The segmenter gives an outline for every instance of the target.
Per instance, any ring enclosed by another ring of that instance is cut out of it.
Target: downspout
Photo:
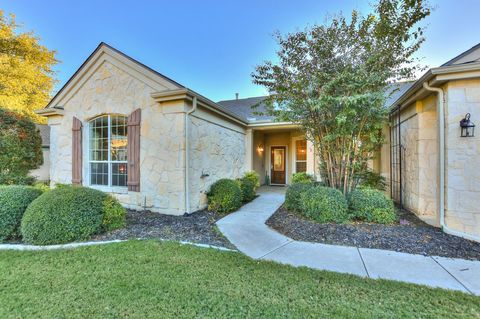
[[[438,203],[440,219],[440,225],[442,229],[445,233],[465,238],[471,240],[475,241],[480,242],[480,237],[479,237],[449,228],[445,222],[445,210],[444,206],[445,202],[444,196],[445,190],[445,116],[444,112],[445,108],[445,98],[443,90],[444,89],[432,87],[426,82],[422,84],[424,88],[429,91],[438,93],[438,105],[437,109],[438,119],[439,153],[439,172],[438,170],[439,178],[439,194]]]
[[[185,155],[185,177],[184,181],[185,199],[185,213],[190,215],[190,205],[189,170],[189,141],[189,115],[196,111],[197,107],[197,97],[193,95],[192,100],[192,107],[185,115]]]

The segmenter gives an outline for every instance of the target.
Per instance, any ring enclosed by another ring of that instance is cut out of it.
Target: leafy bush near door
[[[290,210],[298,212],[302,211],[301,210],[301,195],[308,190],[314,187],[313,183],[295,183],[288,187],[286,192],[285,199],[285,207]]]
[[[292,176],[292,184],[301,183],[313,183],[314,181],[314,177],[311,175],[304,172],[300,172],[298,173],[294,173]]]
[[[110,230],[124,225],[125,213],[120,207],[117,201],[103,192],[89,188],[77,186],[64,186],[52,190],[45,193],[33,201],[28,207],[23,217],[21,224],[21,231],[24,242],[38,245],[59,244],[88,239],[90,236],[103,230]]]
[[[242,191],[240,186],[238,182],[230,179],[220,179],[214,183],[211,187],[210,191],[207,195],[208,199],[208,210],[217,212],[222,213],[228,213],[236,210],[241,207],[242,203]]]
[[[42,194],[41,190],[28,186],[12,185],[10,186],[0,186],[0,242],[9,239],[19,237],[19,228],[25,211],[30,203]]]
[[[260,186],[260,182],[259,175],[257,172],[253,171],[248,171],[244,174],[243,179],[247,179],[251,181],[254,185],[254,190],[256,191]]]
[[[348,199],[351,216],[356,219],[371,222],[386,224],[390,224],[397,221],[393,201],[387,197],[384,193],[378,190],[370,188],[357,188],[348,195]]]
[[[346,198],[339,190],[330,187],[316,186],[318,187],[313,187],[301,193],[300,197],[301,207],[301,212],[305,215],[321,223],[329,223],[327,222],[342,223],[348,221],[349,217],[348,210],[348,204]]]

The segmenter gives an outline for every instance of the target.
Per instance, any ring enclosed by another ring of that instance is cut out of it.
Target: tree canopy
[[[42,144],[41,137],[37,128],[30,118],[12,111],[0,108],[0,184],[28,184],[32,183],[34,179],[28,176],[29,171],[37,168],[43,163]]]
[[[41,109],[48,103],[54,84],[54,72],[52,68],[57,62],[55,58],[55,53],[39,43],[39,38],[32,32],[19,32],[19,27],[16,22],[14,15],[7,16],[0,9],[0,106],[29,116],[37,122],[44,122],[44,119],[35,114],[34,110]]]
[[[302,31],[285,35],[276,34],[279,47],[277,54],[278,62],[267,61],[257,67],[252,75],[254,83],[265,86],[271,95],[266,100],[268,112],[279,120],[292,122],[300,124],[309,140],[313,142],[320,159],[320,171],[324,182],[328,185],[339,189],[346,193],[355,187],[358,182],[358,176],[367,170],[367,162],[383,142],[381,131],[389,111],[384,107],[387,85],[393,81],[412,77],[420,68],[414,55],[424,40],[423,34],[424,28],[417,24],[430,14],[430,7],[423,0],[380,0],[373,7],[373,11],[365,16],[354,10],[349,18],[340,14],[330,19],[327,23],[310,27]]]

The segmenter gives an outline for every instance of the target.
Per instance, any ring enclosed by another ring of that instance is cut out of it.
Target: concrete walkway
[[[270,260],[295,266],[304,266],[316,269],[347,273],[376,279],[381,278],[462,291],[480,296],[480,261],[473,261],[440,257],[428,257],[424,256],[377,249],[371,249],[295,241],[277,232],[265,225],[266,220],[281,206],[284,201],[285,188],[279,187],[262,187],[259,191],[259,197],[253,201],[245,205],[238,211],[219,220],[217,224],[222,233],[242,252],[251,258]]]

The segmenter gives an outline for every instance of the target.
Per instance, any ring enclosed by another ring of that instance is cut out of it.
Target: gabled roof
[[[443,64],[440,66],[448,66],[462,64],[475,62],[479,62],[480,60],[480,43],[465,51],[463,52],[457,56]]]

